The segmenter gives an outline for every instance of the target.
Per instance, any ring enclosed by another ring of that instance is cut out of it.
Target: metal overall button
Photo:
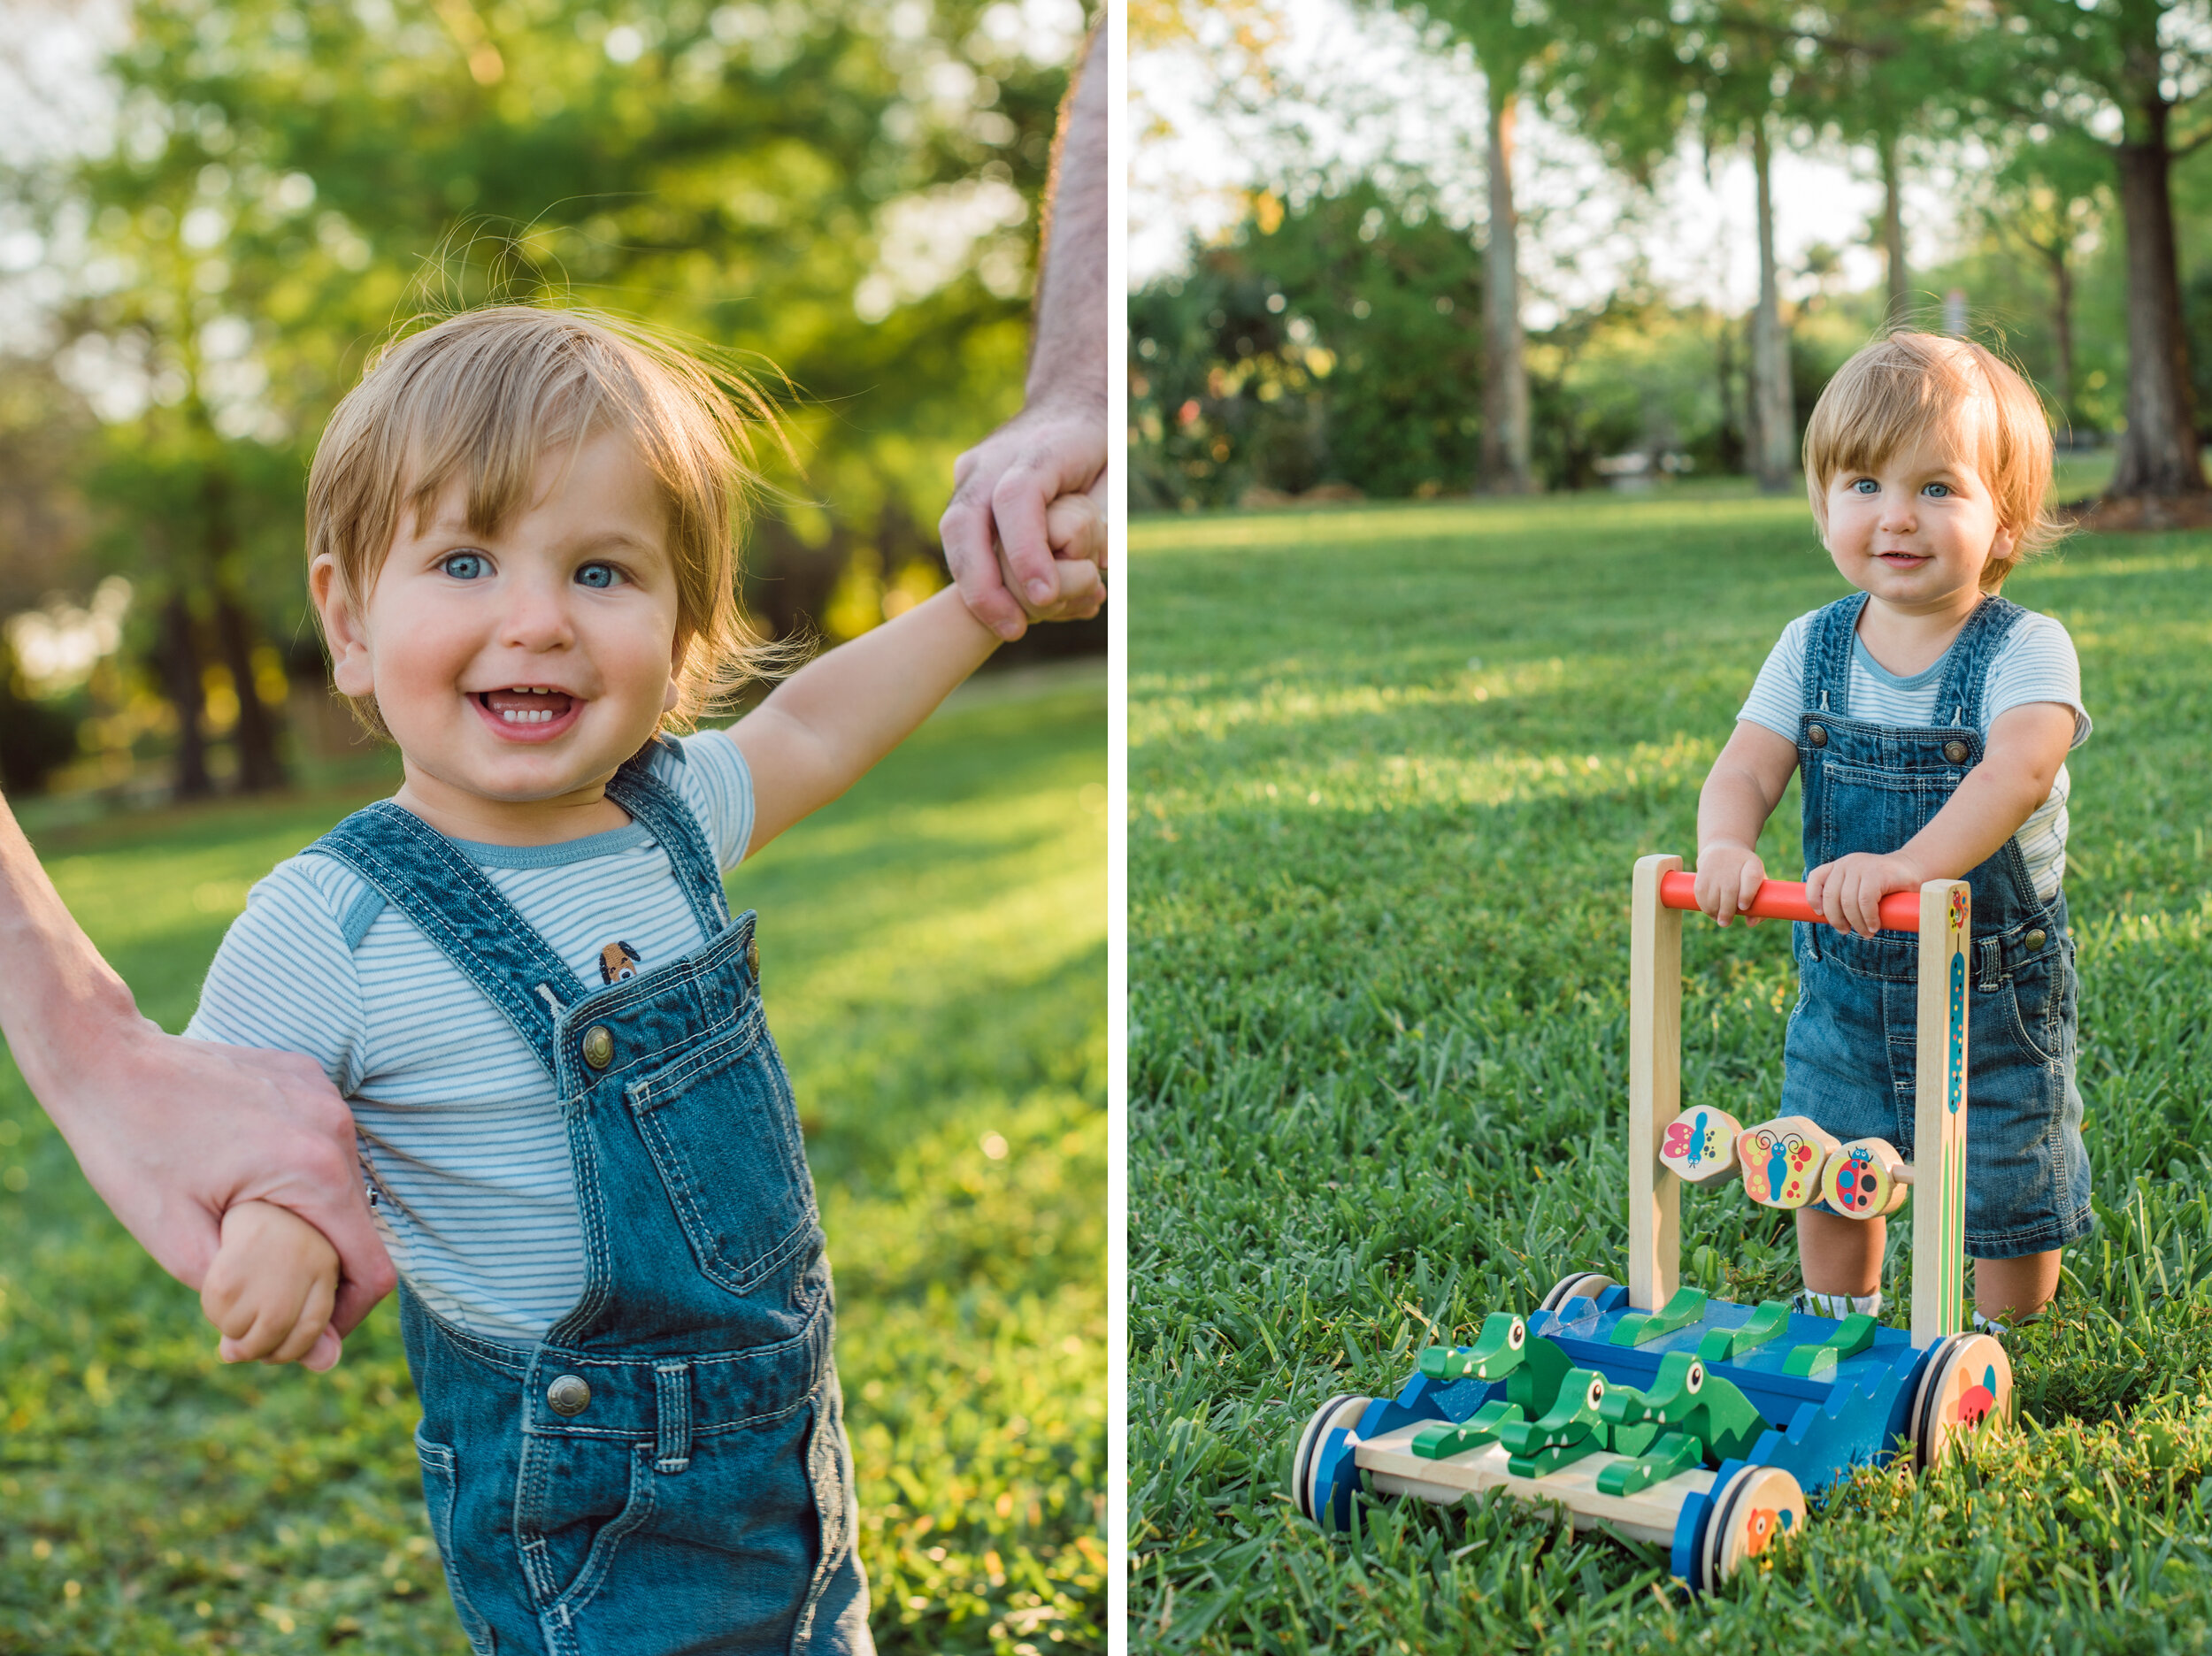
[[[1827,731],[1824,725],[1814,724],[1808,727],[1807,737],[1809,743],[1815,748],[1823,748],[1827,744],[1829,738]]]
[[[581,1046],[582,1056],[587,1063],[595,1070],[604,1070],[612,1061],[614,1050],[613,1038],[606,1026],[595,1024],[584,1035]]]
[[[548,1387],[547,1395],[548,1405],[557,1414],[565,1417],[572,1417],[580,1414],[588,1407],[592,1394],[588,1384],[579,1375],[565,1374],[553,1380]]]
[[[2024,937],[2024,944],[2028,952],[2032,954],[2039,952],[2044,947],[2047,941],[2047,933],[2040,928],[2029,931]]]
[[[1946,743],[1941,750],[1947,761],[1953,764],[1963,764],[1969,757],[1970,748],[1965,741],[1955,739]]]

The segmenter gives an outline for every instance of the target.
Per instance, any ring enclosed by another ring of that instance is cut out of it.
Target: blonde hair
[[[758,487],[754,435],[764,432],[790,454],[769,400],[742,372],[680,349],[636,324],[586,310],[505,304],[463,312],[393,339],[373,357],[361,381],[337,406],[318,445],[309,477],[306,529],[308,559],[330,556],[345,603],[359,615],[392,547],[403,510],[421,524],[452,482],[461,480],[470,532],[488,536],[528,499],[541,459],[612,428],[630,434],[665,498],[683,660],[678,672],[679,704],[664,723],[680,726],[781,661],[785,651],[754,633],[737,603],[740,524],[748,497]],[[354,704],[370,728],[386,734],[371,698]]]
[[[2035,392],[2020,373],[1992,351],[1964,339],[1901,331],[1871,343],[1848,359],[1824,387],[1809,421],[1803,452],[1807,486],[1815,518],[1825,537],[1827,487],[1839,472],[1874,470],[1897,452],[1931,437],[1955,445],[1991,490],[2000,524],[2016,535],[2011,555],[1987,562],[1979,585],[1993,593],[2019,564],[2055,545],[2065,531],[2046,505],[2053,466],[2053,443],[2047,418]]]

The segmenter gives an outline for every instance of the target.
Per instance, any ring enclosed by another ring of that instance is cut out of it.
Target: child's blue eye
[[[1953,492],[1948,486],[1939,482],[1934,482],[1925,486],[1924,492],[1932,497],[1940,498],[1949,496]]]
[[[1863,478],[1856,480],[1852,486],[1855,491],[1863,494],[1879,493],[1879,484],[1875,479]]]
[[[488,572],[488,562],[482,554],[472,552],[457,552],[444,558],[439,567],[449,577],[463,581],[477,579]]]
[[[575,579],[578,583],[591,587],[603,589],[617,584],[621,579],[620,573],[611,565],[600,562],[582,565],[577,571]]]

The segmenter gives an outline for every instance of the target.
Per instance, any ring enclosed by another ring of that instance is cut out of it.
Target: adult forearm
[[[1108,77],[1098,29],[1094,29],[1067,96],[1056,140],[1041,247],[1034,336],[1025,395],[1028,402],[1093,405],[1102,412],[1107,397]]]
[[[0,1029],[29,1087],[67,1138],[78,1125],[77,1092],[68,1081],[85,1071],[87,1056],[111,1050],[118,1038],[140,1033],[144,1027],[129,989],[105,962],[62,902],[4,798],[0,798]]]

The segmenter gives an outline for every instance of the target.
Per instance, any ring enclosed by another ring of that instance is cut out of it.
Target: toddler
[[[1913,1154],[1916,939],[1878,929],[1880,898],[1936,878],[1965,878],[1972,886],[1966,1251],[1975,1259],[1976,1325],[1994,1328],[2039,1311],[2055,1292],[2062,1247],[2089,1227],[2089,1179],[2075,1074],[2077,980],[2063,889],[2068,752],[2089,735],[2074,648],[2062,625],[1998,595],[2006,575],[2058,534],[2044,508],[2053,448],[2039,401],[2021,377],[1987,350],[1962,340],[1901,332],[1857,353],[1832,380],[1813,411],[1804,444],[1808,493],[1826,549],[1855,593],[1790,623],[1769,656],[1701,794],[1695,886],[1700,908],[1723,924],[1749,903],[1764,873],[1755,840],[1794,770],[1801,771],[1807,895],[1827,924],[1795,926],[1801,993],[1786,1031],[1782,1113],[1806,1115],[1842,1139],[1877,1136]],[[1808,1208],[1797,1218],[1807,1310],[1878,1311],[1885,1225]]]
[[[310,583],[341,689],[398,744],[405,782],[259,882],[211,968],[191,1035],[313,1055],[354,1108],[377,1217],[402,1278],[402,1331],[424,1412],[417,1441],[432,1527],[469,1641],[480,1652],[871,1650],[832,1343],[832,1284],[788,1080],[762,1016],[754,914],[728,915],[723,872],[843,791],[909,733],[998,643],[950,588],[803,669],[730,730],[663,736],[759,664],[734,602],[734,526],[757,408],[695,361],[632,327],[576,312],[506,306],[457,316],[390,346],[337,410],[317,450],[309,486]],[[229,1359],[335,1360],[327,1322],[336,1260],[319,1234],[282,1208],[248,1202],[229,1211],[203,1298]],[[1096,612],[1097,508],[1080,498],[1050,513],[1062,584],[1043,620]]]

